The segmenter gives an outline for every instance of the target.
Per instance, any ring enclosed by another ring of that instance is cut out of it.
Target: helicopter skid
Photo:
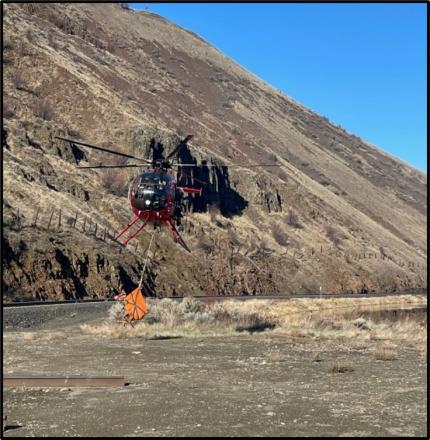
[[[139,216],[135,216],[125,227],[121,229],[119,233],[115,238],[115,240],[117,240],[127,232],[130,231],[128,235],[126,236],[124,242],[119,242],[125,246],[126,246],[129,241],[140,233],[140,232],[145,226],[147,224],[147,220],[143,217],[143,218]],[[140,227],[136,228],[132,228],[140,219],[143,223]]]
[[[164,224],[171,230],[174,241],[181,245],[186,250],[191,253],[191,251],[184,241],[173,223],[170,215],[166,211],[155,212],[151,211],[145,212],[139,211],[135,212],[135,217],[123,228],[119,232],[119,234],[114,238],[126,247],[128,242],[139,234],[148,223],[153,223],[155,228]],[[132,227],[140,220],[143,224],[138,227]],[[122,241],[117,240],[128,232],[126,238]]]

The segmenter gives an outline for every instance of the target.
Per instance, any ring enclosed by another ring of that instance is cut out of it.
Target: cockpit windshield
[[[170,181],[170,177],[168,174],[152,172],[148,172],[141,175],[139,186],[141,188],[149,189],[166,190]]]
[[[137,177],[131,187],[131,199],[134,206],[142,210],[146,209],[155,210],[159,210],[165,207],[167,202],[169,188],[171,181],[171,176],[165,173],[158,172],[146,172]]]

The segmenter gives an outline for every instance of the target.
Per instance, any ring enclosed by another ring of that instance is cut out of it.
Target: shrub
[[[33,3],[29,2],[27,3],[22,3],[21,7],[23,8],[26,13],[33,14],[36,12],[36,5]]]
[[[289,208],[286,221],[288,225],[293,226],[298,228],[302,227],[302,226],[299,221],[298,217],[295,211],[291,208]]]
[[[394,351],[392,347],[382,346],[380,346],[376,348],[375,355],[375,359],[377,360],[381,360],[385,361],[394,360],[396,359]]]
[[[19,54],[21,57],[34,55],[28,44],[22,41],[19,45],[17,49]]]
[[[127,182],[125,177],[122,171],[118,169],[109,169],[105,171],[102,177],[102,182],[107,191],[115,195],[120,196],[127,196]]]
[[[411,246],[415,246],[415,244],[411,239],[407,238],[402,238],[404,239],[402,240]]]
[[[59,47],[58,43],[55,36],[51,31],[48,35],[48,42],[49,46],[53,48],[54,49],[58,49]]]
[[[13,49],[13,47],[14,47],[11,39],[9,38],[4,38],[3,43],[3,49],[5,50],[9,49]]]
[[[75,139],[80,137],[79,131],[78,130],[73,128],[74,127],[68,127],[67,129],[67,133],[69,137],[75,138]]]
[[[35,102],[34,107],[34,111],[35,115],[43,119],[48,121],[53,119],[54,114],[54,110],[52,105],[50,101],[46,98],[42,99],[39,99]]]
[[[28,28],[25,33],[25,35],[28,41],[31,42],[33,41],[34,37],[32,30],[29,28]]]
[[[336,361],[330,367],[329,371],[332,373],[341,373],[350,372],[354,371],[354,368],[349,364]]]
[[[342,242],[345,237],[343,233],[341,231],[334,227],[330,225],[326,225],[325,228],[326,237],[331,241],[332,241],[334,245],[338,247]]]
[[[48,20],[61,30],[67,32],[68,18],[58,14],[53,13],[49,15]]]
[[[201,249],[204,253],[208,254],[214,251],[215,247],[213,243],[209,237],[205,235],[201,235],[199,238],[197,245],[199,249]]]
[[[383,246],[380,246],[379,249],[381,257],[386,257],[388,256]]]
[[[273,236],[277,243],[282,246],[287,246],[288,242],[288,238],[287,234],[283,231],[279,225],[274,225],[272,228],[272,230]]]
[[[180,311],[187,317],[189,317],[205,311],[206,307],[206,305],[202,302],[195,299],[191,297],[186,297],[180,302],[179,307]]]
[[[208,210],[211,222],[214,223],[216,222],[216,218],[219,213],[219,210],[217,206],[213,204],[211,204],[210,206],[209,204]]]
[[[5,100],[4,99],[3,106],[3,117],[6,118],[10,118],[14,116],[15,114],[14,110],[13,110],[11,105],[9,101]]]
[[[19,70],[15,70],[12,76],[12,82],[15,88],[19,90],[23,90],[25,87],[25,81],[23,73]]]

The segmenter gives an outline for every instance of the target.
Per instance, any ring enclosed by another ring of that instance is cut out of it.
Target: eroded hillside
[[[195,137],[179,159],[220,165],[211,172],[202,166],[192,174],[181,173],[181,181],[203,186],[203,196],[191,199],[191,211],[184,221],[184,238],[193,250],[191,256],[173,242],[167,231],[158,232],[146,279],[148,292],[153,295],[268,293],[325,290],[393,290],[426,285],[426,228],[427,196],[426,175],[358,138],[287,97],[229,59],[199,37],[154,14],[123,9],[119,4],[27,4],[4,4],[4,29],[3,76],[4,82],[3,185],[3,280],[6,298],[103,296],[122,285],[128,288],[139,281],[150,230],[140,236],[137,250],[134,245],[123,249],[109,237],[132,217],[126,198],[126,187],[134,172],[75,169],[77,163],[114,163],[111,157],[61,142],[54,136],[65,136],[150,157],[153,145],[170,152],[181,136],[191,133]],[[281,165],[264,169],[227,167],[235,163],[264,163]],[[62,210],[62,221],[50,215]],[[71,227],[77,216],[79,227]]]

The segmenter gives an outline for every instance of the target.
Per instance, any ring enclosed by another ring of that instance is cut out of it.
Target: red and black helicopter
[[[72,145],[79,145],[130,159],[134,159],[143,162],[135,164],[76,166],[80,169],[121,168],[150,168],[150,170],[141,173],[134,178],[130,184],[128,192],[128,199],[135,216],[125,227],[121,229],[115,239],[123,238],[122,244],[126,245],[133,238],[148,224],[152,223],[156,227],[164,224],[171,230],[174,240],[189,252],[191,252],[176,228],[180,221],[181,192],[202,194],[202,188],[194,188],[178,185],[172,167],[195,167],[200,165],[194,164],[186,164],[171,161],[193,136],[188,134],[164,159],[151,160],[108,149],[71,139],[60,137],[55,138],[68,142]],[[232,166],[245,167],[280,166],[276,164],[261,165],[253,164],[251,165],[234,165]],[[204,165],[208,167],[215,167],[219,165]],[[125,239],[124,233],[130,231]],[[137,228],[131,229],[137,223]]]

